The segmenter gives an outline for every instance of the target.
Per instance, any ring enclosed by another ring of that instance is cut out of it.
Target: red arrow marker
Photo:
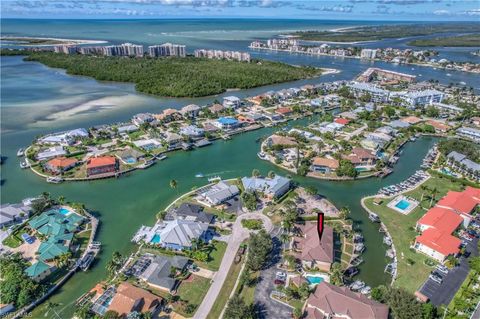
[[[319,238],[319,240],[320,242],[323,234],[324,228],[324,213],[317,213],[317,230]]]

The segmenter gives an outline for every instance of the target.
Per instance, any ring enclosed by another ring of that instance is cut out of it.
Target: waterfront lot
[[[189,278],[183,281],[180,285],[177,291],[180,301],[173,304],[174,311],[186,317],[190,317],[192,314],[187,311],[187,305],[193,305],[196,310],[202,301],[210,286],[210,280],[202,277],[196,276],[192,274]]]
[[[398,263],[397,268],[397,277],[395,285],[413,293],[418,289],[420,284],[424,282],[433,268],[425,263],[429,258],[422,254],[416,252],[410,248],[412,242],[417,235],[415,228],[417,220],[425,214],[431,203],[433,204],[450,190],[460,191],[463,185],[459,182],[454,182],[442,177],[433,176],[423,184],[429,189],[424,190],[420,187],[404,194],[415,199],[420,203],[409,215],[401,214],[391,209],[386,206],[390,200],[384,200],[382,204],[378,205],[373,204],[373,198],[366,199],[365,204],[370,210],[378,215],[389,231],[396,249]],[[437,191],[432,201],[431,197],[432,195],[430,190],[437,189]]]

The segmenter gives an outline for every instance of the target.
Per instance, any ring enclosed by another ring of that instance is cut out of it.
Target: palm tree
[[[270,177],[271,179],[275,177],[275,172],[271,171],[269,171],[267,175],[269,179]]]
[[[436,195],[437,195],[438,191],[436,187],[434,187],[431,191],[431,196],[430,207],[432,207],[433,201],[434,200]]]
[[[178,184],[176,180],[175,179],[171,179],[169,184],[170,186],[170,188],[175,189],[178,195],[178,190],[177,188]]]
[[[55,258],[55,263],[58,268],[62,268],[68,265],[70,259],[72,255],[71,252],[67,252],[60,255]]]
[[[350,210],[347,206],[341,208],[339,213],[339,217],[344,220],[347,219],[350,214]]]
[[[283,245],[283,251],[285,252],[286,247],[285,246],[289,241],[290,237],[289,239],[288,233],[284,231],[280,236],[280,239],[283,244],[282,247]]]
[[[59,196],[57,200],[60,205],[63,205],[65,202],[65,197],[63,196]]]
[[[420,203],[423,201],[424,193],[424,192],[428,190],[428,187],[427,186],[422,184],[420,187],[422,191],[422,193]]]

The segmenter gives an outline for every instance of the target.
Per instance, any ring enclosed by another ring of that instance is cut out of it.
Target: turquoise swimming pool
[[[311,284],[315,284],[315,285],[320,283],[324,281],[324,278],[319,276],[315,276],[307,275],[306,278],[310,285]]]
[[[153,243],[157,244],[160,243],[161,240],[160,235],[156,234],[155,234],[151,240],[150,242]]]
[[[59,213],[63,215],[67,215],[71,213],[71,211],[65,208],[60,208],[58,211]]]
[[[394,206],[397,208],[401,210],[406,210],[410,205],[411,204],[407,201],[402,199],[403,200],[401,200]]]

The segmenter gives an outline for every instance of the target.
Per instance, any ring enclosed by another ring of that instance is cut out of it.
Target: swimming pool
[[[128,164],[134,164],[138,161],[133,157],[128,157],[123,160]]]
[[[410,205],[411,204],[407,201],[403,199],[399,201],[395,206],[397,208],[401,210],[406,210]]]
[[[151,240],[150,242],[153,243],[157,244],[160,243],[161,240],[160,235],[156,234],[155,234]]]
[[[309,283],[309,284],[314,285],[318,284],[324,281],[324,278],[320,276],[307,275],[306,278]]]
[[[58,211],[59,213],[63,215],[67,215],[71,213],[71,211],[65,208],[60,208]]]

